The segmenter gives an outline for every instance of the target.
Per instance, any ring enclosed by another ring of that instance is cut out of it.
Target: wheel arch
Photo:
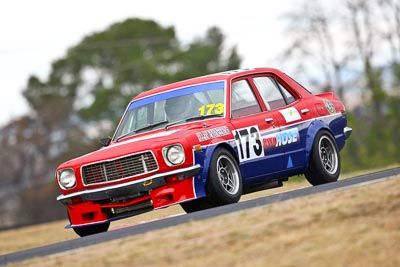
[[[201,165],[202,167],[199,174],[195,177],[194,182],[194,186],[195,194],[197,199],[201,199],[207,196],[207,185],[209,178],[209,171],[212,157],[215,152],[218,148],[223,148],[230,152],[232,156],[239,165],[239,161],[238,157],[233,148],[229,143],[229,141],[224,140],[220,140],[220,142],[216,142],[203,147],[202,152],[194,152],[199,154],[197,156],[195,153],[195,159],[196,163]]]
[[[211,160],[213,155],[218,148],[223,148],[230,152],[233,157],[238,165],[240,165],[239,161],[238,156],[232,146],[227,142],[223,142],[208,146],[206,150],[204,159],[203,164],[202,172],[201,176],[205,178],[205,182],[204,184],[205,186],[207,182],[209,177],[209,172]]]
[[[318,133],[322,131],[327,131],[331,136],[332,137],[334,142],[336,142],[333,132],[331,130],[326,124],[319,120],[315,120],[317,121],[312,122],[309,127],[307,133],[306,144],[305,149],[306,147],[306,166],[305,170],[309,169],[309,164],[314,141]]]

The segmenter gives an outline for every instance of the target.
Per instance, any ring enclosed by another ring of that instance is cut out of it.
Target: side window
[[[279,108],[288,105],[296,100],[292,94],[288,91],[273,78],[265,76],[266,77],[257,77],[253,78],[254,82],[256,85],[268,109],[269,110]]]
[[[296,101],[296,99],[289,91],[278,82],[278,84],[286,98],[286,103],[287,101],[288,105],[294,103],[292,102]]]
[[[261,109],[251,88],[246,80],[241,80],[233,83],[231,90],[231,109],[232,117],[235,118],[245,116],[252,114],[261,112]]]
[[[296,98],[283,86],[277,81],[276,81],[279,87],[283,93],[285,97],[285,99],[288,105],[289,104],[290,104],[296,101]]]

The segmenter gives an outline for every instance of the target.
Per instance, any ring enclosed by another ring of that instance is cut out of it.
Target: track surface
[[[142,234],[151,231],[178,225],[192,221],[202,220],[247,209],[269,205],[287,200],[333,190],[340,190],[386,178],[400,174],[400,168],[396,168],[388,170],[360,176],[343,180],[337,182],[311,187],[281,193],[228,205],[211,209],[201,211],[177,216],[128,227],[86,237],[66,241],[58,243],[30,249],[3,255],[0,255],[0,265],[4,265],[9,263],[22,261],[36,257],[41,257],[61,253],[68,251],[130,236]]]

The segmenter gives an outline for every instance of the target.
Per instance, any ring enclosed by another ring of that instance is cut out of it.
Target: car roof
[[[267,72],[280,73],[280,71],[276,69],[272,68],[250,68],[248,69],[242,69],[232,70],[216,73],[206,75],[176,82],[158,87],[141,93],[131,100],[137,100],[152,95],[160,93],[174,89],[180,88],[192,85],[217,81],[227,81],[246,75]]]

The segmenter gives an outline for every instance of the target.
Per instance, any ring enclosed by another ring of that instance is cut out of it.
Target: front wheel
[[[211,205],[217,206],[234,203],[238,202],[242,194],[242,180],[238,164],[229,151],[223,148],[218,148],[214,153],[211,160],[209,171],[209,176],[207,185],[209,202],[213,204]]]
[[[305,174],[308,181],[313,185],[318,185],[327,183],[337,181],[340,173],[340,157],[336,143],[334,139],[329,132],[325,131],[321,131],[315,137],[310,157],[309,167]]]
[[[108,223],[97,224],[95,225],[85,226],[73,228],[74,232],[80,236],[81,237],[87,236],[107,231],[110,225],[109,221]]]
[[[207,198],[199,198],[201,199],[197,199],[186,202],[184,202],[180,204],[182,208],[186,213],[190,213],[214,207],[210,204],[212,203],[209,203]]]

